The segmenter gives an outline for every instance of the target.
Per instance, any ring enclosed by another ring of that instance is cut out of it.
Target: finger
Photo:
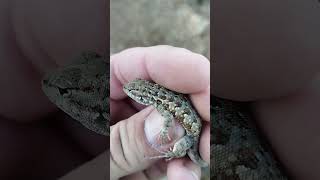
[[[78,180],[85,179],[91,179],[102,180],[109,179],[110,174],[109,167],[109,152],[106,152],[102,154],[89,162],[88,162],[80,167],[72,171],[60,179],[61,180],[67,180],[80,179]]]
[[[154,164],[150,167],[143,171],[140,171],[136,173],[131,174],[125,177],[121,178],[123,180],[163,180],[166,175],[167,170],[167,163],[163,162],[165,161],[159,161],[161,162],[157,163]]]
[[[120,179],[123,180],[149,180],[147,176],[142,172],[136,172],[138,173],[134,173]],[[113,180],[112,178],[111,180]]]
[[[137,48],[132,48],[115,55],[111,56],[111,79],[110,83],[112,87],[110,96],[115,99],[123,98],[127,96],[121,91],[122,85],[137,78],[152,79],[153,81],[173,90],[184,93],[192,93],[204,90],[209,86],[210,68],[209,62],[205,57],[182,48],[177,48],[169,46],[153,46],[155,47]]]
[[[206,123],[203,123],[202,133],[201,134],[201,138],[199,140],[199,152],[202,158],[209,164],[210,164],[210,124],[208,122],[204,122]]]
[[[167,171],[167,167],[168,163],[163,160],[164,161],[159,161],[151,166],[151,167],[143,171],[146,176],[147,176],[149,180],[158,180],[163,179],[166,175]]]
[[[198,93],[195,93],[190,97],[194,106],[196,107],[198,112],[201,116],[203,120],[208,121],[210,121],[210,87],[207,88],[207,89]]]
[[[168,180],[174,180],[178,179],[189,180],[200,180],[201,174],[201,168],[195,164],[190,161],[186,159],[176,159],[174,160],[169,162],[168,165],[167,173],[168,177]]]
[[[110,94],[110,98],[117,100],[125,98],[126,96],[122,90],[122,86],[129,81],[138,78],[149,79],[166,87],[172,90],[184,93],[191,94],[191,98],[194,94],[199,93],[200,95],[194,97],[198,102],[195,106],[203,118],[209,121],[209,106],[205,107],[197,107],[200,104],[209,104],[209,94],[208,88],[209,86],[210,68],[209,61],[204,57],[198,54],[189,51],[185,49],[178,48],[167,46],[154,46],[156,47],[139,48],[135,48],[127,50],[115,55],[111,56]]]
[[[163,118],[156,110],[151,107],[147,107],[149,108],[144,109],[136,114],[125,120],[120,121],[111,127],[110,142],[112,145],[110,148],[110,152],[111,179],[116,179],[145,169],[150,167],[158,159],[151,159],[147,157],[159,156],[159,153],[151,146],[154,145],[155,141],[161,127],[161,123],[163,123]],[[184,135],[184,131],[182,127],[181,127],[173,132],[176,133],[172,135],[174,141],[180,138]]]

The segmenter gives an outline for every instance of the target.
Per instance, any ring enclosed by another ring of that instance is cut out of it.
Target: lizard
[[[110,119],[109,110],[109,63],[101,56],[96,53],[87,51],[82,54],[69,64],[53,71],[46,73],[42,79],[42,90],[49,99],[51,101],[62,110],[74,119],[78,121],[87,128],[97,133],[108,137],[110,133],[109,126]]]
[[[253,122],[248,109],[244,108],[247,104],[211,96],[211,104],[210,108],[211,118],[210,127],[211,125],[210,154],[211,163],[210,172],[211,179],[236,180],[285,180],[289,179],[286,173],[279,162],[274,155],[267,141],[259,134],[256,126]]]
[[[141,79],[136,79],[124,85],[123,90],[127,95],[135,101],[141,104],[146,105],[150,105],[154,106],[157,111],[164,117],[164,123],[160,131],[159,135],[159,139],[164,142],[170,138],[168,132],[169,128],[172,127],[174,120],[181,124],[185,131],[185,135],[174,144],[168,151],[164,152],[158,151],[163,155],[152,157],[153,158],[165,158],[168,160],[175,158],[179,158],[188,155],[193,162],[201,167],[207,167],[208,163],[203,160],[200,156],[198,150],[200,134],[201,134],[202,123],[200,117],[189,99],[185,94],[179,93],[168,89],[156,83]]]
[[[247,179],[276,179],[288,179],[277,161],[273,157],[272,153],[258,137],[258,133],[254,127],[250,122],[250,118],[246,112],[241,109],[239,103],[234,102],[215,97],[211,97],[211,151],[211,179],[236,179],[240,180]],[[71,64],[54,71],[46,74],[42,81],[42,89],[52,102],[74,119],[78,120],[82,124],[89,129],[99,134],[108,136],[110,132],[109,127],[110,116],[109,115],[109,103],[108,99],[109,95],[109,64],[98,54],[91,52],[85,52]],[[141,91],[131,91],[131,97],[139,102],[143,104],[149,104],[150,102],[163,104],[165,106],[160,106],[153,104],[166,117],[172,117],[167,108],[172,107],[176,105],[189,108],[179,110],[196,115],[192,105],[184,95],[176,93],[158,85],[143,80],[139,80],[144,87],[149,87]],[[176,143],[173,148],[162,156],[170,159],[184,156],[187,149],[190,158],[195,162],[199,164],[206,165],[197,152],[198,140],[201,128],[198,116],[191,121],[195,121],[195,126],[186,125],[181,119],[188,121],[188,118],[184,119],[180,114],[179,119],[184,126],[187,132],[186,136]],[[170,125],[171,119],[161,132],[161,138],[167,138],[167,125]],[[124,86],[125,93],[130,86],[134,84],[135,81]],[[142,97],[142,101],[136,95],[140,92],[145,92]],[[154,96],[143,96],[154,92]],[[177,115],[182,112],[177,110]],[[153,101],[156,97],[157,101]]]
[[[109,92],[109,64],[99,55],[93,52],[84,52],[70,64],[48,73],[42,78],[42,87],[43,91],[54,104],[74,119],[78,121],[87,128],[99,134],[110,136],[109,125],[110,127],[109,104],[108,100]],[[165,153],[163,157],[170,159],[174,158],[183,157],[187,153],[191,160],[202,167],[209,166],[206,162],[202,160],[198,152],[198,142],[201,130],[201,121],[197,113],[192,106],[191,102],[182,94],[176,93],[157,84],[154,84],[145,80],[137,80],[127,84],[123,88],[129,97],[143,104],[149,104],[143,100],[148,100],[146,95],[141,102],[138,96],[140,92],[143,93],[152,91],[155,94],[148,94],[150,99],[156,99],[155,103],[162,102],[162,104],[154,104],[159,112],[167,119],[167,123],[161,132],[161,139],[168,137],[168,129],[173,117],[178,118],[188,134],[174,144],[173,149]],[[131,87],[136,85],[140,86],[139,91],[132,91]],[[166,97],[168,101],[160,99]]]

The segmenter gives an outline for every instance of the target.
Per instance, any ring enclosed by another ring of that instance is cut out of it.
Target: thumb
[[[120,121],[116,124],[111,127],[110,140],[110,171],[111,179],[117,179],[128,175],[145,169],[152,165],[156,160],[148,158],[155,156],[160,154],[152,146],[152,139],[156,138],[162,126],[164,119],[154,108],[150,106],[137,113],[129,118],[125,120]],[[170,139],[173,141],[183,136],[184,132],[183,128],[181,126],[177,126],[172,136],[175,139]]]

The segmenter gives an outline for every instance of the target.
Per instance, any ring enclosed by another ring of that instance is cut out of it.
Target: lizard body
[[[156,156],[159,157],[163,157],[169,159],[183,157],[187,154],[193,162],[204,168],[209,165],[203,160],[201,158],[198,152],[198,147],[202,124],[201,120],[198,114],[193,107],[189,99],[183,94],[172,91],[161,86],[161,85],[144,80],[140,79],[137,79],[125,85],[123,89],[126,94],[134,100],[139,103],[145,105],[150,105],[154,106],[157,110],[164,118],[164,124],[160,132],[160,139],[164,140],[169,137],[168,132],[169,128],[172,126],[175,119],[182,125],[186,132],[185,136],[176,142],[173,147],[167,152],[163,152],[163,156]]]

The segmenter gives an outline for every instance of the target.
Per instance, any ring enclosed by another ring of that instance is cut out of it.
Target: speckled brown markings
[[[210,151],[211,165],[210,170],[211,179],[224,180],[285,180],[289,178],[284,173],[279,164],[274,157],[270,149],[268,149],[267,144],[259,135],[255,127],[250,120],[249,112],[243,108],[246,105],[226,100],[211,96],[211,103],[211,147]]]
[[[161,152],[164,154],[156,158],[165,158],[169,159],[183,157],[187,154],[193,162],[203,167],[208,166],[208,164],[203,160],[201,158],[198,152],[198,147],[202,124],[199,116],[193,107],[189,99],[183,94],[178,93],[165,88],[158,84],[147,81],[141,79],[137,79],[125,85],[123,89],[126,94],[134,100],[141,104],[148,105],[153,105],[157,110],[165,119],[163,127],[160,132],[159,138],[163,143],[170,139],[168,132],[169,128],[173,125],[175,119],[182,125],[186,132],[185,136],[176,142],[173,147],[167,152]]]

